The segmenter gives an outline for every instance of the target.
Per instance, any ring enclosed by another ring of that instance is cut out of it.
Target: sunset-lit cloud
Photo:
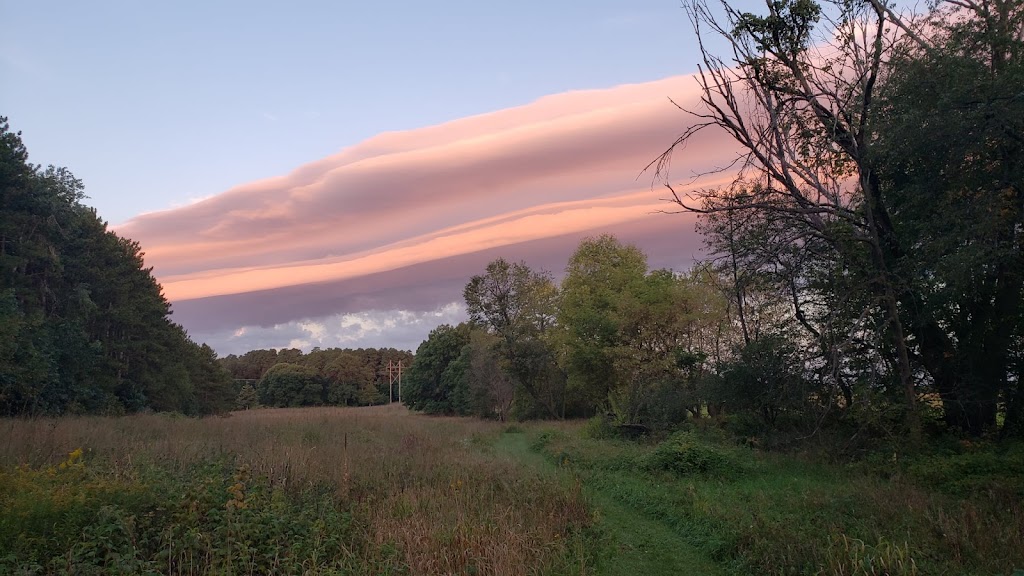
[[[654,82],[549,96],[527,105],[414,130],[381,134],[329,157],[306,164],[284,176],[245,184],[186,206],[140,215],[118,227],[117,232],[139,241],[175,310],[175,319],[197,334],[212,334],[218,348],[239,348],[225,343],[272,331],[291,333],[287,342],[307,347],[340,340],[359,314],[382,310],[408,324],[460,299],[462,285],[496,256],[520,260],[558,274],[582,237],[611,232],[646,249],[653,265],[685,269],[699,250],[692,217],[658,213],[671,208],[645,168],[694,120],[668,100],[694,107],[698,90],[692,77],[675,77]],[[705,172],[736,157],[736,146],[721,133],[706,132],[691,141],[676,162],[677,174]],[[397,328],[359,321],[371,333],[382,334]]]

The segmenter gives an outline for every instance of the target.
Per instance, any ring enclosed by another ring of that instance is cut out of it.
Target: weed
[[[503,430],[501,423],[413,415],[396,407],[351,409],[329,408],[244,411],[227,418],[190,419],[144,414],[126,417],[4,421],[12,440],[0,448],[0,573],[5,574],[326,574],[471,574],[567,573],[577,568],[580,554],[575,536],[592,520],[579,491],[495,456],[488,446]]]

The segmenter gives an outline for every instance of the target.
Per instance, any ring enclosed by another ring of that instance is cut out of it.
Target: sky
[[[660,213],[672,208],[647,166],[693,121],[669,102],[695,103],[698,51],[685,13],[677,0],[321,2],[73,2],[0,0],[0,114],[22,133],[33,163],[64,165],[84,181],[88,200],[118,233],[138,240],[173,306],[173,319],[222,354],[271,347],[393,347],[413,350],[435,326],[465,319],[461,288],[493,258],[519,259],[559,277],[571,252],[583,237],[609,232],[646,250],[652,266],[686,270],[702,249],[690,216]],[[708,133],[690,145],[672,163],[679,177],[726,163],[737,151],[724,135]]]

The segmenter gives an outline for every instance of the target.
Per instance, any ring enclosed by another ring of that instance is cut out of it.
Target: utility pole
[[[393,402],[394,394],[394,385],[397,379],[399,392],[398,393],[398,399],[401,404],[401,381],[403,365],[401,360],[396,363],[389,359],[388,374],[389,372],[389,404]]]

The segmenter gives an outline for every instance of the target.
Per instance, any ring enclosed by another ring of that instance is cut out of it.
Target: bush
[[[642,460],[642,465],[649,471],[668,472],[679,476],[696,475],[730,476],[740,472],[740,466],[732,456],[721,449],[699,442],[690,432],[677,432],[661,443]]]
[[[784,429],[795,424],[814,420],[806,417],[812,412],[812,400],[816,391],[811,383],[805,379],[802,370],[802,362],[793,344],[784,338],[777,336],[768,336],[750,343],[738,349],[736,359],[721,366],[721,375],[711,387],[711,402],[723,404],[730,413],[744,412],[755,415],[761,420],[767,429]]]
[[[617,436],[617,432],[612,423],[610,418],[604,415],[596,415],[587,421],[582,430],[582,436],[593,439],[609,439]]]

